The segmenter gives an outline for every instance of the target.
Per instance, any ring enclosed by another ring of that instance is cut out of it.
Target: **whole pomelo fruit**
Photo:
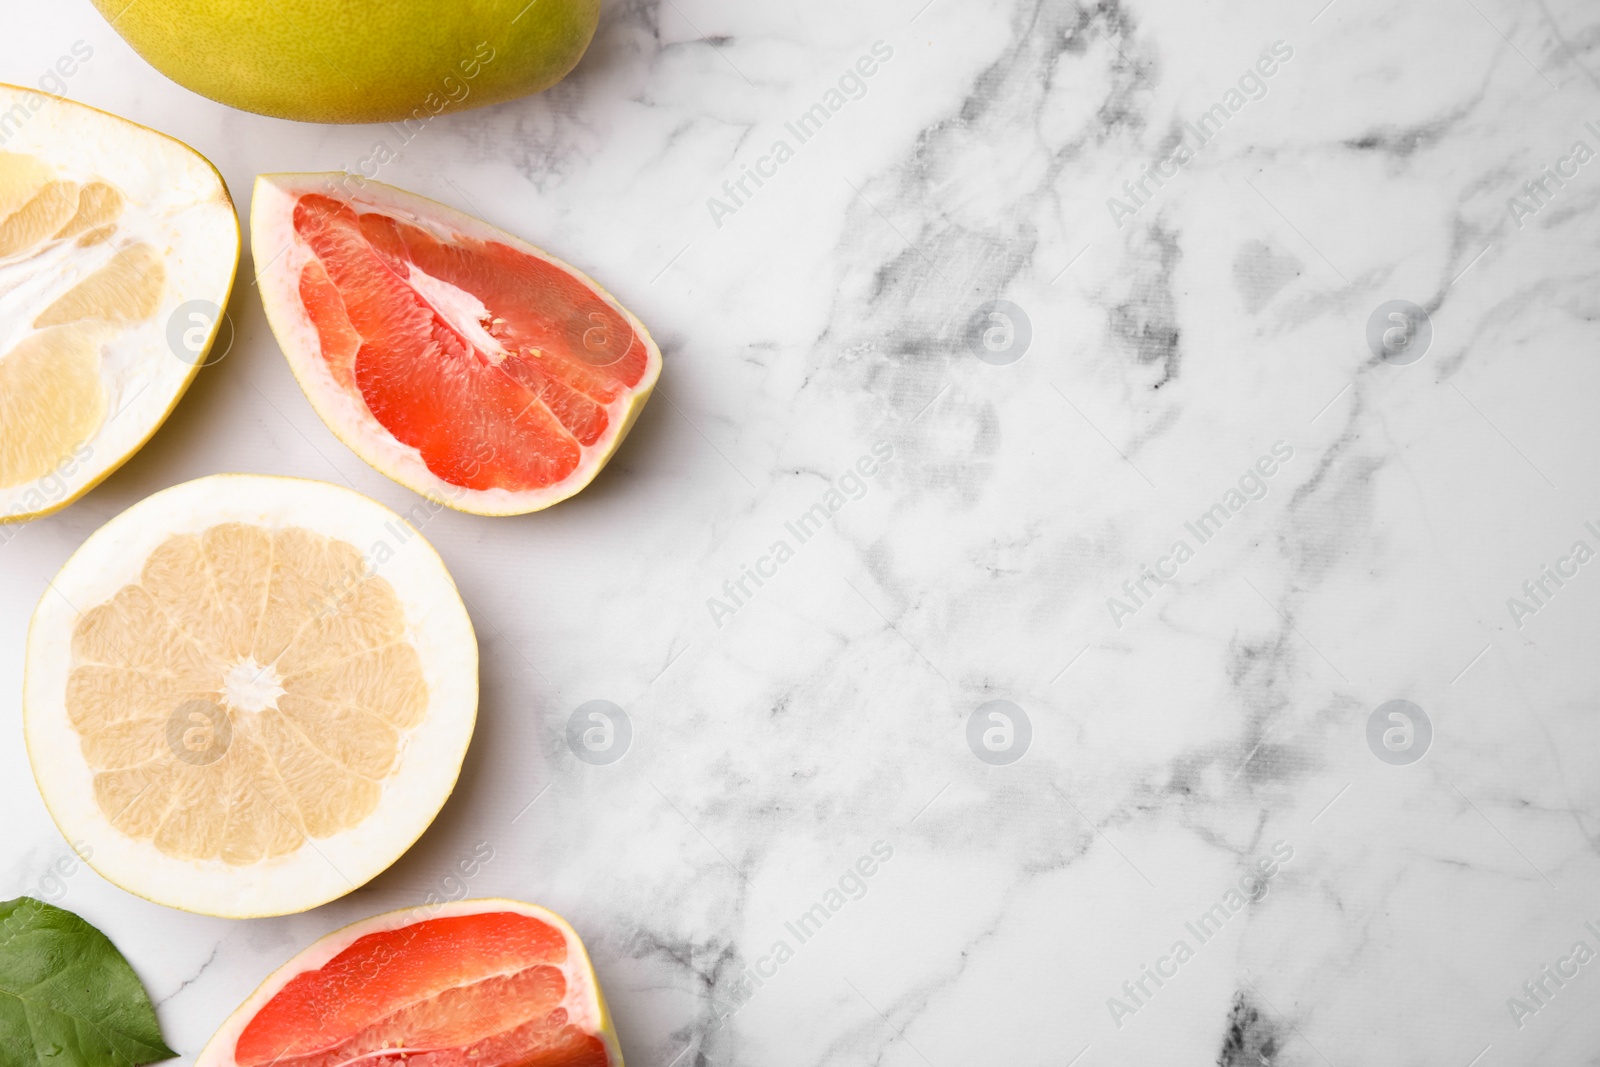
[[[481,0],[441,3],[424,0],[137,0],[93,0],[97,8],[138,53],[169,78],[198,93],[239,109],[295,120],[344,123],[425,120],[444,111],[482,106],[542,91],[559,81],[575,66],[590,42],[598,20],[599,0]]]

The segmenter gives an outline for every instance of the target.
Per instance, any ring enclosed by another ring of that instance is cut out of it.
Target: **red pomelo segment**
[[[358,938],[321,968],[294,976],[246,1025],[235,1044],[234,1061],[241,1067],[487,1067],[606,1067],[609,1058],[601,1039],[572,1025],[562,1004],[569,990],[560,966],[568,957],[564,933],[533,917],[510,912],[487,912],[432,919]]]
[[[553,486],[579,467],[584,448],[601,440],[612,426],[608,406],[641,382],[650,361],[647,347],[625,318],[577,278],[553,264],[500,243],[457,235],[448,242],[380,211],[359,212],[340,200],[314,193],[297,197],[292,226],[314,255],[302,269],[297,288],[335,382],[360,395],[374,418],[399,441],[416,449],[433,475],[460,488],[520,491]],[[463,309],[436,307],[425,292],[451,291],[436,283],[445,283],[483,305],[476,334],[462,322]]]
[[[319,261],[313,260],[303,268],[299,286],[300,299],[317,330],[323,356],[336,383],[345,390],[356,391],[354,365],[362,340],[350,323],[344,308],[343,299]]]

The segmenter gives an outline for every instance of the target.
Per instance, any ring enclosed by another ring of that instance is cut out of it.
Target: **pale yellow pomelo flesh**
[[[100,376],[99,334],[92,327],[75,325],[58,325],[29,334],[0,360],[0,425],[6,428],[0,440],[0,480],[13,486],[33,482],[49,472],[95,435],[105,419],[107,393]]]
[[[0,116],[8,133],[0,158],[0,428],[0,522],[27,521],[66,506],[116,469],[156,431],[193,379],[215,338],[236,272],[239,249],[238,222],[222,179],[202,156],[169,137],[98,110],[39,93],[0,84]],[[182,344],[174,346],[174,321],[180,321]],[[200,329],[183,316],[198,313]]]
[[[68,839],[88,843],[89,862],[114,882],[159,902],[211,914],[244,915],[297,912],[348,892],[389,865],[424,829],[452,789],[476,714],[476,645],[464,609],[437,555],[393,513],[349,490],[297,479],[223,474],[175,487],[134,506],[91,538],[50,585],[36,613],[27,654],[25,727],[35,775],[46,802]]]
[[[319,122],[427,122],[442,112],[500,102],[547,89],[567,74],[587,49],[598,22],[599,0],[482,0],[471,3],[430,3],[425,0],[355,0],[338,4],[315,0],[94,0],[96,7],[139,54],[174,82],[229,106],[281,118]]]

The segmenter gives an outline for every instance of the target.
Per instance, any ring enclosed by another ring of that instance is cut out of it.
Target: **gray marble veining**
[[[498,521],[440,512],[422,526],[462,585],[483,647],[483,711],[461,785],[435,826],[394,868],[352,896],[300,917],[227,923],[135,900],[75,863],[38,799],[20,742],[20,676],[26,619],[46,580],[93,528],[153,490],[220,469],[292,473],[348,484],[402,509],[415,499],[339,446],[304,401],[269,333],[246,266],[230,310],[238,340],[137,458],[79,504],[0,543],[0,794],[8,813],[0,896],[45,892],[105,928],[149,984],[170,1042],[189,1057],[264,975],[321,932],[437,892],[519,896],[567,915],[588,942],[633,1064],[709,1064],[1586,1064],[1600,1056],[1600,770],[1595,643],[1600,594],[1595,398],[1600,387],[1600,11],[1577,0],[1243,3],[909,0],[878,4],[621,0],[575,74],[542,97],[437,118],[403,143],[395,127],[307,127],[228,111],[165,82],[80,2],[31,8],[0,40],[0,78],[26,84],[81,39],[94,51],[66,92],[181,137],[218,163],[244,212],[255,172],[361,167],[525,236],[597,276],[654,330],[667,359],[660,389],[611,468],[584,494],[545,513]],[[609,763],[578,758],[568,721],[589,700],[614,701],[632,728],[627,752]],[[463,887],[458,861],[491,852]]]

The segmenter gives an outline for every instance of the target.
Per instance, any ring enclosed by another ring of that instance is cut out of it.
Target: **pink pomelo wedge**
[[[262,175],[256,182],[251,213],[252,244],[267,318],[305,394],[330,429],[369,464],[405,486],[459,510],[489,515],[530,513],[572,496],[589,484],[615,452],[648,398],[661,371],[661,353],[640,322],[586,275],[538,249],[475,218],[402,190],[336,173]]]
[[[196,1067],[622,1067],[622,1057],[591,965],[577,934],[557,915],[536,906],[500,899],[484,899],[388,913],[339,930],[314,943],[274,973],[220,1028],[196,1062]]]

